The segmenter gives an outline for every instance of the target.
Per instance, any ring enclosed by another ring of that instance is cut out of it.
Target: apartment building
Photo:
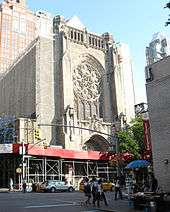
[[[4,0],[0,5],[0,75],[2,75],[13,62],[17,57],[38,35],[45,36],[50,36],[50,32],[52,35],[52,16],[48,13],[41,11],[34,12],[28,9],[26,2],[26,0]]]

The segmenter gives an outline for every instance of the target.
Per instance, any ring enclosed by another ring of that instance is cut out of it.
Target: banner
[[[147,151],[151,151],[152,147],[151,146],[151,141],[150,126],[149,119],[145,120],[143,120],[144,132],[144,140],[145,150]]]

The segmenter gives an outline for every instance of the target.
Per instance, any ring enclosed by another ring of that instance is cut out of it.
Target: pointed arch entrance
[[[102,151],[103,152],[108,151],[110,145],[108,141],[102,136],[97,134],[94,134],[96,135],[91,136],[89,140],[87,140],[84,144],[84,148],[88,150],[98,151]]]

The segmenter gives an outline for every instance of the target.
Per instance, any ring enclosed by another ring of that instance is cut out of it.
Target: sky
[[[94,32],[101,34],[105,32],[110,32],[113,36],[116,42],[128,43],[132,57],[133,63],[133,71],[135,92],[136,100],[136,104],[142,102],[146,102],[145,79],[144,69],[146,64],[145,53],[145,49],[148,45],[151,40],[154,33],[159,32],[163,32],[170,37],[170,26],[165,28],[165,23],[167,20],[170,13],[170,9],[164,9],[164,7],[169,0],[104,0],[106,1],[100,0],[27,0],[27,4],[30,9],[35,11],[41,9],[49,12],[53,15],[62,15],[66,19],[70,18],[75,15],[79,17],[82,23],[86,26],[89,31]]]

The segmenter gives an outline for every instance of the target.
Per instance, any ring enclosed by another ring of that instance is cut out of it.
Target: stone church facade
[[[125,114],[128,121],[134,117],[134,100],[133,77],[130,69],[129,75],[125,65],[125,70],[122,69],[122,62],[123,58],[118,47],[110,34],[106,33],[101,36],[87,31],[87,30],[76,16],[69,20],[65,20],[62,16],[55,16],[53,24],[54,37],[38,37],[15,62],[0,80],[0,114],[5,115],[18,117],[30,118],[33,113],[41,131],[41,137],[47,141],[49,145],[53,145],[67,149],[78,150],[85,150],[108,151],[111,144],[115,145],[114,139],[110,136],[114,134],[115,127],[122,127],[125,122]],[[125,87],[128,88],[129,105],[125,104],[124,97],[126,96]],[[123,71],[126,71],[126,80],[125,75]]]
[[[113,39],[112,35],[106,33],[102,35],[98,35],[94,33],[88,32],[86,28],[76,16],[69,20],[65,20],[62,16],[56,16],[53,22],[55,39],[54,52],[54,70],[56,78],[56,89],[58,98],[56,102],[56,120],[64,125],[90,129],[94,131],[82,130],[81,129],[65,127],[63,136],[59,131],[58,135],[59,135],[58,139],[62,141],[61,137],[64,136],[64,140],[67,140],[66,144],[66,148],[75,148],[99,150],[108,150],[112,138],[106,134],[112,134],[112,130],[116,117],[123,113],[127,116],[129,121],[134,115],[134,101],[133,76],[129,74],[131,84],[129,86],[129,92],[133,98],[128,100],[131,102],[130,113],[127,113],[127,105],[124,104],[123,97],[125,90],[121,66],[122,59],[120,52]],[[105,133],[105,134],[95,133],[97,131]]]

